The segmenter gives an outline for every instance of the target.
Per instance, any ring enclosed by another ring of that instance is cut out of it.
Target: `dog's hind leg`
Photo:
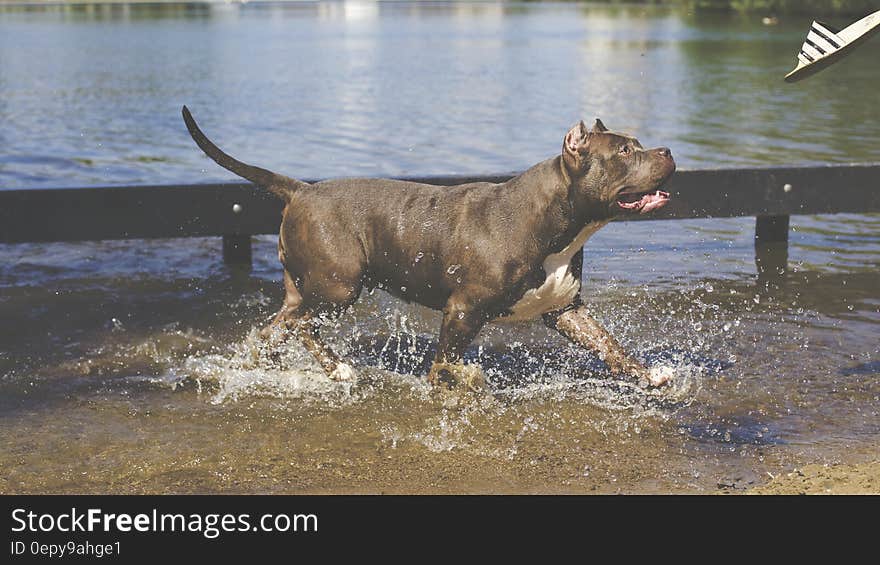
[[[301,318],[305,315],[302,297],[293,280],[289,274],[285,269],[283,279],[285,290],[285,297],[281,308],[270,323],[260,331],[260,335],[263,339],[268,340],[282,330],[290,329],[292,323]]]
[[[585,306],[579,304],[576,308],[549,313],[544,315],[545,323],[573,342],[597,354],[608,366],[615,375],[629,375],[640,380],[644,380],[654,386],[661,386],[668,380],[669,376],[664,374],[654,374],[629,355],[614,337],[594,318],[587,311]]]
[[[300,292],[289,273],[285,270],[284,275],[285,297],[283,305],[271,323],[261,331],[261,336],[266,340],[280,334],[282,341],[284,337],[283,332],[291,332],[313,356],[329,377],[335,380],[352,380],[356,374],[350,365],[342,362],[338,356],[323,340],[320,335],[319,328],[321,320],[316,317],[315,312],[307,308]],[[341,305],[336,308],[324,308],[322,313],[325,319],[334,317],[345,307]]]
[[[330,378],[334,380],[353,380],[356,375],[354,369],[348,364],[343,362],[339,357],[323,340],[320,335],[318,321],[313,318],[306,320],[299,320],[293,329],[297,337],[305,347],[315,358]]]

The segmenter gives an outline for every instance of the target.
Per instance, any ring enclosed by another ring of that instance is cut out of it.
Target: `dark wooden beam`
[[[668,188],[673,197],[671,203],[649,219],[760,216],[804,215],[832,213],[857,213],[880,212],[880,164],[838,165],[799,167],[781,167],[679,171],[673,177]]]
[[[101,240],[106,239],[162,238],[200,236],[247,235],[277,231],[280,221],[281,203],[270,194],[250,184],[209,184],[205,185],[115,187],[0,191],[0,242]]]
[[[222,184],[7,190],[0,190],[0,243],[207,236],[237,236],[277,233],[280,224],[282,203],[266,191],[247,183]],[[880,212],[880,164],[800,167],[702,170],[678,171],[666,189],[674,195],[670,204],[656,214],[623,218],[629,220],[672,219],[744,216],[777,216],[801,214]],[[414,177],[405,179],[439,185],[449,185],[472,181],[503,182],[513,174],[487,176]]]

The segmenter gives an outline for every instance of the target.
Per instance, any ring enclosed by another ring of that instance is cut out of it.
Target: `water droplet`
[[[693,325],[693,329],[696,331],[701,331],[702,327],[702,324],[699,322],[695,322]]]
[[[404,293],[407,291],[407,287],[405,286],[401,286],[400,288],[401,292],[405,292]]]
[[[464,316],[465,316],[463,312],[459,312],[457,316],[460,320],[464,318]]]
[[[723,331],[729,331],[731,328],[732,327],[730,323],[725,323],[723,326]]]
[[[414,262],[417,263],[424,257],[424,253],[419,251],[415,257]]]
[[[459,264],[456,264],[449,266],[447,270],[447,273],[451,275],[456,273],[455,272],[462,266]]]

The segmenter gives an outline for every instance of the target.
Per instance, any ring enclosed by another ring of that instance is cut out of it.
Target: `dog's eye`
[[[632,150],[630,146],[629,145],[625,145],[620,148],[619,153],[622,155],[628,155],[630,154]]]

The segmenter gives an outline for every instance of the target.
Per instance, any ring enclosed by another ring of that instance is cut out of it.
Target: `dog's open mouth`
[[[622,208],[627,210],[638,211],[641,215],[663,207],[669,201],[670,193],[659,190],[655,190],[650,192],[628,193],[618,195],[617,204]]]

